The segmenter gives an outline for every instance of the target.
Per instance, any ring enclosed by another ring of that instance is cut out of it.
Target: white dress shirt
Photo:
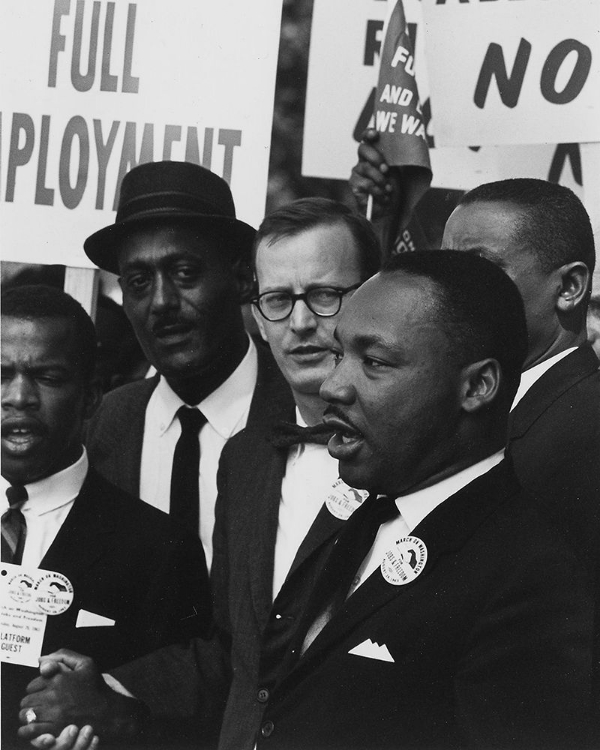
[[[410,534],[416,526],[440,504],[480,476],[486,473],[500,462],[504,456],[504,449],[485,459],[431,486],[396,499],[396,504],[400,515],[381,525],[372,547],[359,569],[350,589],[349,596],[380,566],[386,553],[393,548],[397,540]]]
[[[212,560],[212,536],[214,524],[214,511],[217,494],[216,477],[221,452],[227,440],[243,428],[246,424],[258,373],[257,352],[254,343],[250,340],[249,348],[243,360],[225,382],[196,406],[208,420],[199,433],[200,449],[199,485],[200,503],[200,525],[199,532],[209,570]],[[170,387],[162,376],[146,407],[143,448],[141,458],[139,494],[142,500],[168,513],[170,501],[171,468],[176,444],[181,433],[181,425],[175,414],[184,403]]]
[[[22,566],[38,567],[59,531],[80,491],[88,471],[89,464],[86,452],[84,448],[81,457],[69,467],[44,479],[25,485],[29,497],[21,508],[27,525],[27,531],[22,560]],[[11,484],[1,476],[0,483],[5,506],[3,512],[9,507],[5,492]]]
[[[330,456],[326,446],[308,443],[295,446],[289,449],[285,475],[282,482],[278,526],[276,538],[273,577],[273,600],[276,597],[284,582],[300,545],[304,539],[321,508],[333,484],[339,476],[338,461]],[[296,423],[303,427],[307,426],[296,408]]]
[[[549,369],[569,354],[577,349],[577,347],[572,347],[530,368],[522,373],[519,387],[512,403],[511,412],[519,402],[538,379]]]

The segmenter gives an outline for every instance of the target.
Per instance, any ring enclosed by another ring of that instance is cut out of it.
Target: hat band
[[[140,195],[120,205],[116,216],[116,222],[131,220],[140,214],[154,213],[159,214],[166,214],[181,211],[209,216],[221,216],[228,219],[235,219],[235,210],[232,204],[228,206],[219,205],[190,194],[178,191],[165,191]]]

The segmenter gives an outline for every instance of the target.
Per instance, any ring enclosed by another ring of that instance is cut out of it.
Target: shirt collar
[[[440,504],[454,494],[501,462],[504,456],[504,448],[492,455],[433,485],[396,499],[396,504],[401,515],[411,531],[431,512]]]
[[[257,351],[254,342],[249,338],[248,351],[236,369],[220,386],[196,406],[203,413],[209,423],[222,438],[227,439],[232,436],[240,420],[249,409],[257,379],[258,369]],[[159,431],[162,435],[171,425],[179,408],[186,404],[171,388],[162,375],[154,393],[156,409],[156,417]]]
[[[82,454],[77,461],[65,469],[41,480],[25,485],[28,495],[28,499],[22,506],[22,511],[40,516],[72,501],[78,496],[88,471],[89,463],[86,450],[83,448]],[[11,484],[2,476],[0,485],[4,496],[6,490]]]
[[[530,368],[522,373],[519,387],[512,403],[511,410],[514,409],[517,404],[524,396],[527,392],[540,377],[555,364],[572,352],[578,347],[571,347]]]

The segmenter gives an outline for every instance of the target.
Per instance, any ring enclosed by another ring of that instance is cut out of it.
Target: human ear
[[[255,284],[254,277],[251,265],[248,259],[244,258],[236,258],[230,261],[238,293],[240,304],[249,303],[255,292]]]
[[[500,366],[497,360],[489,358],[465,366],[461,372],[461,405],[466,412],[472,413],[492,404],[498,397],[502,380],[502,374]]]
[[[571,312],[577,308],[585,298],[589,290],[590,276],[590,272],[587,266],[581,261],[577,261],[564,265],[557,269],[560,279],[560,286],[559,295],[556,302],[558,310],[563,313]]]

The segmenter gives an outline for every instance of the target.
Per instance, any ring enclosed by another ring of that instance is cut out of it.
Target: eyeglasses
[[[283,291],[265,292],[252,299],[253,304],[257,307],[264,318],[271,322],[284,320],[291,315],[296,301],[302,300],[312,313],[320,317],[330,317],[336,315],[340,310],[343,297],[348,293],[358,288],[362,282],[345,288],[327,287],[317,287],[300,294],[293,294]]]

